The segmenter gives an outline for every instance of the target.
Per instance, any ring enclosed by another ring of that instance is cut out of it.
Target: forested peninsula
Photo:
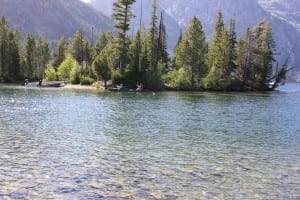
[[[0,83],[20,83],[26,79],[33,81],[43,80],[48,81],[60,80],[75,84],[89,85],[101,80],[107,89],[108,80],[114,85],[121,84],[126,88],[136,88],[136,84],[142,84],[144,89],[152,91],[171,90],[178,90],[201,91],[205,90],[220,91],[269,91],[274,89],[285,80],[288,69],[288,61],[281,66],[275,61],[276,47],[270,22],[266,20],[262,21],[255,26],[247,29],[243,37],[237,39],[235,18],[231,19],[229,24],[225,25],[221,12],[217,12],[213,35],[209,42],[206,37],[200,20],[196,17],[192,18],[186,31],[181,33],[171,57],[167,47],[167,35],[163,11],[158,17],[156,1],[153,1],[151,24],[147,29],[142,23],[134,35],[130,35],[130,20],[135,16],[130,9],[136,0],[118,1],[113,4],[113,12],[112,17],[115,21],[115,29],[109,32],[102,32],[95,43],[86,37],[80,28],[71,39],[63,37],[51,48],[51,42],[42,36],[35,37],[30,33],[23,39],[19,30],[14,30],[4,16],[0,21]]]

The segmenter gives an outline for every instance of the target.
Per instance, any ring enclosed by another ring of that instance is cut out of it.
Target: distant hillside
[[[281,19],[286,22],[292,25],[293,26],[300,32],[300,1],[298,0],[258,0],[258,1],[266,11],[270,13],[274,16]]]
[[[63,36],[71,37],[78,28],[83,29],[86,34],[91,35],[93,26],[95,33],[101,30],[108,30],[112,28],[112,21],[110,18],[82,2],[78,0],[0,0],[0,16],[6,17],[10,22],[13,27],[19,28],[22,33],[27,33],[42,34],[46,37],[52,40],[55,40]]]

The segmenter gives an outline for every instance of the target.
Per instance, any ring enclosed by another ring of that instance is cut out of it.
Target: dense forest
[[[0,21],[0,82],[22,82],[25,78],[31,81],[43,80],[47,81],[56,80],[68,81],[73,84],[91,84],[97,81],[103,81],[106,89],[107,81],[112,80],[112,84],[122,84],[127,88],[135,88],[137,83],[142,83],[145,89],[158,91],[166,89],[183,90],[247,91],[260,90],[264,91],[274,89],[283,81],[288,70],[287,62],[282,66],[278,66],[274,57],[276,53],[275,42],[273,38],[272,28],[269,22],[265,20],[253,27],[246,30],[243,38],[237,38],[235,30],[235,19],[232,19],[227,27],[223,20],[222,13],[218,11],[215,23],[213,36],[208,43],[200,20],[196,17],[192,18],[186,31],[180,35],[171,60],[167,47],[167,41],[166,26],[164,22],[164,12],[157,16],[157,6],[155,0],[153,3],[150,28],[146,29],[142,24],[134,36],[129,35],[130,21],[134,16],[131,9],[136,0],[123,1],[119,0],[113,4],[113,13],[112,17],[115,21],[115,29],[111,32],[102,32],[95,43],[87,38],[82,30],[78,30],[70,40],[63,36],[52,49],[49,41],[41,35],[36,38],[30,33],[21,41],[21,33],[17,30],[13,30],[7,20],[3,16]]]

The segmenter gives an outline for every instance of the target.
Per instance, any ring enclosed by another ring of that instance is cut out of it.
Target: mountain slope
[[[258,0],[258,1],[263,8],[274,16],[292,25],[293,26],[300,32],[300,1],[298,0]]]
[[[112,28],[112,20],[108,17],[78,0],[0,0],[0,16],[6,17],[10,22],[13,27],[19,28],[21,32],[26,33],[42,34],[52,40],[58,39],[62,36],[70,37],[79,28],[83,29],[87,34],[91,35],[92,26],[97,31],[104,30],[108,30]]]

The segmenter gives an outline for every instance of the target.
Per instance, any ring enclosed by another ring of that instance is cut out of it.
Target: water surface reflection
[[[258,94],[182,93],[98,93],[45,89],[27,89],[16,87],[1,87],[0,92],[0,199],[20,198],[39,199],[53,198],[58,199],[212,199],[300,199],[300,144],[300,115],[299,93],[295,92]]]

